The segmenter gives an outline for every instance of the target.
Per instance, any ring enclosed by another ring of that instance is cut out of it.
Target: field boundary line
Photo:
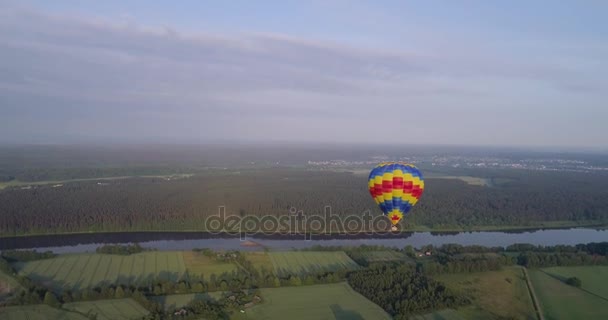
[[[106,272],[105,272],[103,277],[100,282],[103,284],[103,283],[107,281],[107,277],[108,273],[110,270],[112,266],[113,258],[111,255],[108,264],[106,268]]]
[[[72,256],[74,257],[69,257],[65,259],[67,260],[71,258],[74,258],[75,261],[73,261],[68,271],[67,275],[65,279],[63,279],[66,283],[67,281],[67,280],[72,273],[72,271],[77,263],[79,259],[79,257],[77,256]],[[71,286],[72,290],[75,284],[71,284],[70,288]]]
[[[608,301],[608,298],[607,298],[595,293],[581,287],[576,287],[576,289],[578,289],[586,293],[596,297],[603,300]],[[560,278],[556,276],[541,269],[539,269],[539,271],[556,280],[563,282]]]
[[[235,260],[233,261],[237,266],[238,267],[245,272],[250,276],[251,276],[251,273],[242,266],[238,261]]]
[[[524,277],[526,281],[526,284],[528,288],[528,291],[532,300],[535,311],[539,320],[545,320],[540,303],[535,293],[534,288],[529,277],[526,267],[522,267]]]
[[[99,255],[99,260],[96,264],[91,277],[90,276],[89,280],[87,284],[87,288],[88,286],[89,288],[94,286],[94,285],[92,286],[91,283],[96,277],[97,273],[97,271],[99,267],[100,266],[102,261],[102,257],[100,256]]]
[[[83,280],[84,279],[86,267],[87,267],[89,263],[92,256],[92,254],[88,254],[86,257],[86,259],[87,259],[83,269],[80,273],[80,275],[76,281],[76,284],[79,284],[78,290],[81,290],[82,288],[82,283],[81,279]]]

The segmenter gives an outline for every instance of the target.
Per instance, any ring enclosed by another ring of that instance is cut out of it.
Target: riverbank
[[[527,225],[517,225],[495,226],[497,225],[456,227],[457,226],[432,227],[421,225],[402,230],[395,232],[391,232],[384,230],[375,231],[352,233],[336,231],[331,231],[323,234],[313,233],[313,236],[336,236],[357,238],[368,233],[371,233],[380,235],[384,234],[393,236],[401,234],[407,235],[416,232],[446,233],[475,232],[487,231],[504,232],[528,232],[542,230],[560,229],[581,228],[586,228],[602,230],[608,229],[608,221],[581,221],[577,222],[567,221],[549,221],[545,222],[540,222]],[[220,238],[225,238],[224,234],[232,237],[236,237],[240,234],[238,230],[227,232],[209,232],[203,229],[165,230],[135,230],[97,230],[66,232],[26,233],[0,234],[0,239],[7,238],[47,236],[75,235],[137,233],[191,233],[208,234],[213,237]],[[287,232],[280,233],[275,233],[281,236],[292,234]]]

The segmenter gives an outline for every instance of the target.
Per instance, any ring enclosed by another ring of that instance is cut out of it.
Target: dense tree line
[[[34,250],[4,250],[0,255],[5,259],[10,262],[22,261],[23,262],[45,259],[56,257],[58,255],[51,251],[47,251],[41,252]]]
[[[142,247],[137,243],[130,245],[104,245],[97,248],[95,252],[102,254],[128,255],[132,254],[139,253],[149,250]]]
[[[470,255],[459,256],[437,255],[431,260],[418,263],[417,267],[420,272],[431,275],[446,273],[478,272],[499,270],[504,266],[513,265],[515,262],[512,257],[501,255],[492,256],[481,254],[482,255],[468,256]]]
[[[594,265],[608,265],[608,256],[592,255],[582,252],[575,253],[565,252],[523,252],[517,258],[517,264],[532,268],[537,268],[557,266],[571,266]]]
[[[39,186],[28,190],[12,189],[0,191],[0,235],[54,232],[157,230],[204,230],[206,217],[218,214],[218,206],[225,205],[227,214],[243,216],[252,215],[260,217],[266,215],[285,216],[293,206],[308,215],[324,215],[324,205],[330,205],[337,216],[360,215],[367,209],[375,215],[381,214],[368,194],[366,177],[347,173],[295,170],[297,169],[267,169],[227,173],[204,174],[189,178],[167,181],[161,178],[115,180],[100,185],[95,182],[68,183],[61,187]],[[595,221],[608,220],[608,189],[602,177],[586,176],[582,178],[564,173],[522,174],[510,182],[494,187],[473,186],[457,180],[427,178],[427,187],[422,199],[405,221],[405,228],[417,225],[426,225],[437,228],[455,227],[460,228],[482,225],[532,225],[537,222],[561,220],[584,223]]]
[[[579,252],[586,253],[592,255],[599,255],[604,256],[608,255],[608,241],[606,242],[595,242],[583,244],[571,245],[540,246],[540,245],[537,246],[529,244],[517,244],[511,245],[506,247],[505,251],[510,252],[525,252],[529,251],[536,252],[563,253],[574,253]]]
[[[380,306],[397,319],[404,319],[412,313],[423,313],[427,311],[464,305],[471,302],[467,298],[453,292],[443,284],[434,280],[406,265],[400,264],[375,264],[363,270],[351,273],[347,279],[352,288]]]

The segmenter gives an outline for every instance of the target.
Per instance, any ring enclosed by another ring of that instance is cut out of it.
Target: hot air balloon
[[[382,162],[372,169],[369,176],[368,185],[370,194],[383,212],[389,219],[393,226],[392,231],[397,230],[396,226],[401,220],[417,202],[424,190],[424,181],[421,172],[414,165],[402,162]]]

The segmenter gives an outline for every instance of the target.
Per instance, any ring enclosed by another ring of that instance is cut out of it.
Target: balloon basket
[[[397,226],[392,226],[391,229],[391,231],[395,232],[399,230],[398,229]]]

